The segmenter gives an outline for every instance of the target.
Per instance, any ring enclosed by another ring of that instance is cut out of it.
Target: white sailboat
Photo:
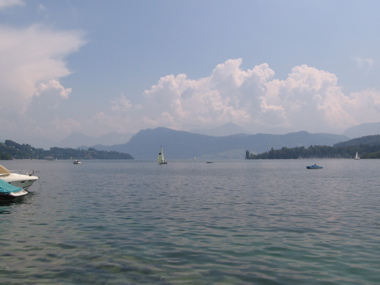
[[[357,151],[354,159],[356,160],[360,160],[360,158],[358,154],[358,153]]]
[[[158,163],[161,164],[167,164],[167,161],[165,161],[163,149],[162,145],[159,153],[158,156]]]

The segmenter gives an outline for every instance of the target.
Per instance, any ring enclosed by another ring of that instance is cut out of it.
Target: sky
[[[279,134],[301,131],[341,134],[348,128],[363,123],[380,122],[380,16],[380,0],[286,0],[86,0],[0,0],[0,98],[1,140],[8,139],[48,149],[75,132],[96,138],[110,134],[130,135],[147,128],[165,127],[177,130],[211,129],[232,122],[250,133],[264,133]]]

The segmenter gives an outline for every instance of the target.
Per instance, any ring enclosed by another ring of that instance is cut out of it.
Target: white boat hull
[[[15,174],[17,175],[5,177],[0,177],[2,179],[7,182],[16,187],[20,187],[26,190],[37,180],[38,180],[38,177],[34,176],[20,175]]]
[[[7,169],[4,167],[0,165],[0,179],[1,179],[7,182],[16,187],[20,187],[26,190],[37,180],[40,179],[36,176],[11,172]]]

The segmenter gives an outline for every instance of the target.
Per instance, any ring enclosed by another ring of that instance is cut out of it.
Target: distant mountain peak
[[[353,138],[357,138],[365,136],[374,135],[380,134],[380,122],[375,122],[377,123],[365,123],[354,126],[347,129],[343,134],[348,137]]]
[[[325,134],[311,134],[305,131],[281,135],[259,134],[253,135],[245,134],[240,134],[225,136],[214,136],[175,130],[166,128],[149,129],[142,130],[132,137],[128,143],[105,148],[103,150],[123,152],[130,154],[136,159],[145,159],[155,161],[161,145],[165,148],[165,158],[169,160],[174,159],[192,159],[196,157],[199,159],[207,158],[208,160],[213,159],[244,159],[245,152],[247,150],[259,153],[270,150],[271,148],[278,149],[285,147],[307,146],[314,145],[330,145],[349,139],[343,135]]]
[[[208,129],[195,129],[191,130],[191,132],[201,134],[215,136],[219,137],[220,136],[227,136],[239,134],[244,134],[248,133],[241,127],[234,123],[230,122],[220,126]]]
[[[99,144],[108,145],[113,145],[122,143],[126,143],[134,135],[127,133],[128,134],[111,133],[98,137],[91,137],[81,133],[73,132],[67,137],[58,143],[57,146],[62,147],[68,147],[75,148],[79,147],[88,146],[87,147]]]

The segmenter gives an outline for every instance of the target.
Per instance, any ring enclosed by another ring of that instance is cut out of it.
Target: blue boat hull
[[[312,165],[310,166],[306,166],[307,169],[323,169],[323,167],[322,166]]]

